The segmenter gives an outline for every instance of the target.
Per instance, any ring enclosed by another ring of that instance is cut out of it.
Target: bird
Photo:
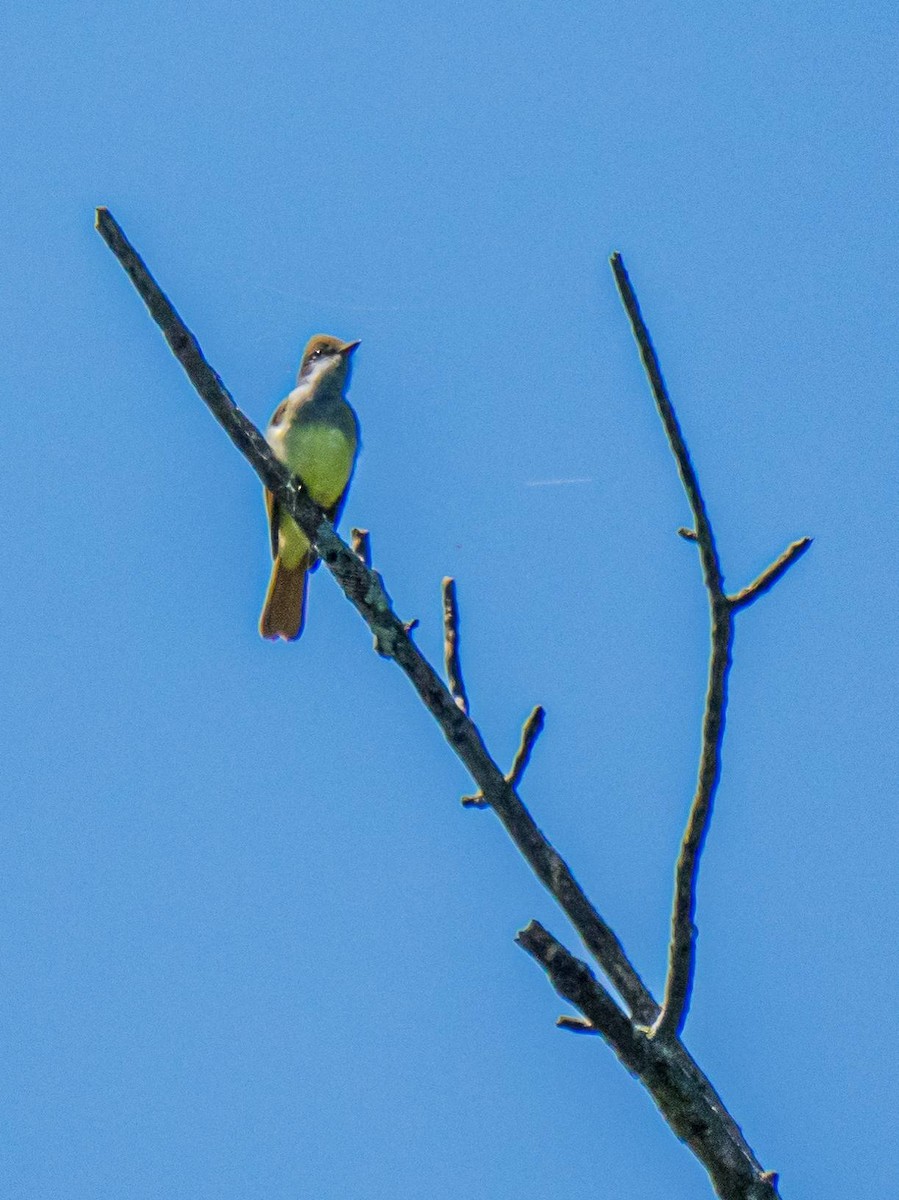
[[[349,383],[353,354],[360,343],[322,334],[311,337],[304,350],[295,388],[277,407],[266,430],[266,439],[277,459],[299,478],[308,495],[335,525],[343,508],[358,453],[360,437],[358,417],[344,395]],[[317,556],[306,534],[289,515],[283,512],[278,501],[267,488],[265,494],[273,562],[270,581],[259,623],[260,636],[271,639],[297,640],[303,631],[305,620],[307,573],[317,566]]]

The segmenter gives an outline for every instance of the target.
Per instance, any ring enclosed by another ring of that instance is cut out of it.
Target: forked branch
[[[735,614],[773,586],[812,543],[808,537],[793,543],[755,582],[732,598],[725,593],[719,556],[711,524],[693,464],[663,378],[658,359],[621,255],[615,252],[610,261],[618,290],[629,319],[650,386],[693,516],[693,529],[680,528],[678,533],[698,546],[710,612],[711,646],[697,783],[677,861],[665,993],[661,1012],[649,1031],[651,1037],[669,1038],[681,1034],[688,1011],[695,970],[696,927],[695,923],[696,891],[700,858],[709,827],[720,774]]]
[[[480,803],[493,809],[536,876],[556,900],[629,1010],[629,1016],[586,964],[575,958],[535,922],[519,935],[519,943],[545,967],[556,989],[581,1011],[581,1020],[567,1018],[568,1027],[600,1034],[649,1091],[667,1123],[703,1163],[721,1200],[777,1200],[776,1177],[764,1171],[713,1087],[676,1036],[651,1040],[644,1029],[659,1017],[659,1009],[614,934],[581,889],[564,861],[539,829],[516,791],[542,723],[542,710],[536,708],[523,729],[521,746],[508,776],[504,775],[487,750],[479,731],[457,700],[463,689],[449,690],[409,637],[409,626],[396,615],[377,572],[370,570],[367,540],[357,535],[354,552],[340,538],[297,480],[276,460],[261,434],[235,405],[222,382],[108,210],[97,209],[97,228],[127,273],[196,390],[262,481],[310,538],[323,561],[375,635],[376,648],[398,663],[478,786]],[[705,573],[720,587],[721,581],[710,530],[699,493],[688,458],[677,458],[693,508]],[[668,401],[664,420],[670,437],[683,442]],[[733,606],[727,599],[721,609],[729,622]],[[765,588],[765,575],[753,587],[759,592]],[[723,723],[723,694],[717,710]]]
[[[532,921],[515,939],[544,968],[556,992],[583,1013],[585,1022],[561,1021],[567,1029],[600,1034],[627,1070],[643,1083],[675,1134],[684,1142],[707,1169],[716,1192],[723,1200],[777,1200],[777,1175],[762,1170],[750,1152],[741,1152],[742,1135],[711,1084],[703,1078],[701,1084],[696,1080],[692,1061],[679,1040],[650,1039],[621,1013],[613,999],[586,964],[574,956],[537,921]]]

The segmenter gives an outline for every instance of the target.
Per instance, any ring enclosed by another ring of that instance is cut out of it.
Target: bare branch
[[[697,542],[711,611],[711,651],[697,786],[681,846],[675,873],[675,890],[665,995],[661,1012],[651,1030],[653,1037],[679,1035],[686,1019],[695,969],[695,893],[701,854],[711,819],[715,793],[719,782],[733,632],[732,611],[725,593],[717,548],[698,480],[659,366],[659,362],[621,256],[617,252],[611,256],[611,266],[623,304],[627,312],[653,394],[694,518],[694,530],[679,530],[680,534]]]
[[[544,726],[545,720],[545,711],[543,707],[538,705],[533,710],[523,726],[520,744],[510,771],[506,777],[511,786],[515,789],[519,786],[530,759],[533,748]]]
[[[804,537],[794,542],[750,585],[728,598],[733,612],[737,611],[748,606],[773,587],[792,565],[800,559],[811,546],[813,539],[809,537]]]
[[[539,923],[533,920],[515,939],[545,969],[556,992],[581,1012],[592,1029],[600,1034],[628,1071],[642,1082],[676,1136],[686,1143],[708,1172],[717,1195],[724,1200],[777,1200],[776,1175],[763,1170],[718,1096],[679,1041],[652,1040],[632,1024],[584,963],[575,957]],[[573,1019],[565,1019],[564,1028],[574,1028]]]
[[[492,808],[544,887],[553,895],[637,1020],[650,1024],[659,1008],[628,958],[619,940],[582,891],[568,866],[541,832],[526,807],[491,757],[475,724],[460,710],[446,686],[409,637],[402,621],[395,614],[377,573],[367,570],[285,468],[277,461],[260,433],[236,406],[222,382],[204,358],[196,342],[108,210],[97,209],[97,228],[128,274],[196,390],[265,485],[312,540],[319,555],[375,635],[376,645],[399,665],[439,725],[449,745],[470,772],[487,804]]]
[[[518,932],[515,939],[547,972],[553,985],[558,993],[583,1013],[593,1030],[602,1034],[614,1049],[633,1040],[635,1036],[633,1026],[606,988],[598,981],[588,966],[572,955],[538,921],[532,920],[528,926]]]
[[[397,661],[477,785],[484,803],[493,809],[534,873],[557,901],[632,1013],[630,1020],[587,968],[533,923],[518,939],[547,968],[562,995],[579,1008],[585,1019],[605,1037],[623,1063],[643,1081],[671,1127],[704,1163],[721,1200],[775,1200],[773,1176],[764,1176],[739,1129],[701,1071],[677,1039],[650,1041],[640,1030],[654,1020],[660,1011],[610,928],[593,907],[566,864],[543,835],[515,790],[491,757],[476,726],[460,708],[436,672],[411,641],[380,580],[338,536],[297,480],[277,461],[259,431],[240,412],[193,338],[107,210],[97,211],[97,227],[129,275],[194,386],[264,484],[311,539],[319,555],[374,634],[377,649]]]
[[[610,261],[621,299],[626,309],[652,391],[694,518],[694,529],[678,528],[679,535],[698,544],[710,609],[711,646],[698,779],[676,867],[668,967],[663,1008],[649,1032],[652,1037],[679,1036],[686,1020],[695,972],[695,949],[697,932],[695,924],[696,890],[700,858],[711,820],[715,795],[720,778],[729,673],[732,661],[733,614],[770,588],[811,545],[811,539],[798,540],[748,588],[731,598],[725,594],[720,562],[714,535],[693,465],[661,372],[659,362],[621,256],[615,252]]]
[[[667,977],[662,1011],[651,1030],[652,1036],[680,1035],[686,1019],[695,974],[695,948],[697,932],[695,923],[696,889],[700,858],[711,820],[714,798],[721,775],[721,758],[725,724],[728,676],[732,661],[733,624],[730,606],[719,597],[712,602],[712,626],[708,681],[702,728],[702,741],[697,785],[675,868],[675,890]]]
[[[455,581],[452,577],[445,577],[442,582],[443,613],[444,625],[444,659],[446,675],[449,689],[457,705],[464,713],[469,714],[469,705],[462,675],[460,658],[459,613]]]
[[[723,583],[717,551],[708,516],[695,471],[661,372],[659,362],[621,256],[616,252],[611,255],[610,262],[619,293],[631,323],[632,329],[666,435],[675,458],[679,475],[693,513],[695,538],[699,546],[706,586],[710,593],[723,595]]]

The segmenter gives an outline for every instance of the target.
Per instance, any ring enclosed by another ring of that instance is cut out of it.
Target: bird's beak
[[[340,350],[340,355],[350,356],[361,343],[361,340],[356,340],[354,341],[345,343]]]

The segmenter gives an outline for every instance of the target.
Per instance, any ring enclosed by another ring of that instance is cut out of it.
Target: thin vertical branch
[[[618,291],[626,310],[658,411],[676,463],[678,472],[693,514],[695,539],[698,543],[706,586],[711,596],[723,596],[723,579],[716,544],[694,467],[663,378],[657,356],[621,255],[615,251],[610,260]]]
[[[651,1037],[678,1037],[686,1019],[694,980],[697,930],[695,925],[696,891],[700,859],[711,820],[720,774],[734,631],[734,614],[771,588],[810,547],[811,538],[798,539],[750,585],[732,597],[725,593],[721,566],[712,527],[692,462],[663,378],[659,362],[621,255],[615,252],[610,261],[618,290],[627,313],[648,380],[694,518],[694,529],[681,528],[677,532],[698,546],[710,611],[711,644],[697,784],[676,864],[666,986],[662,1008],[650,1030]]]
[[[648,380],[694,519],[693,533],[698,546],[711,615],[711,649],[697,784],[677,862],[665,994],[662,1008],[651,1030],[652,1036],[679,1036],[686,1019],[695,971],[696,927],[695,923],[696,889],[700,858],[711,820],[714,799],[720,776],[733,631],[732,607],[724,591],[723,578],[713,532],[694,467],[662,375],[658,359],[620,253],[614,253],[610,260],[618,291],[627,312]]]
[[[730,605],[726,598],[715,597],[711,604],[711,650],[703,721],[700,760],[697,785],[676,864],[668,969],[662,1010],[651,1029],[652,1036],[680,1035],[685,1022],[694,980],[697,930],[695,920],[697,882],[700,858],[711,821],[714,797],[720,780],[729,672],[732,663],[733,619]]]

